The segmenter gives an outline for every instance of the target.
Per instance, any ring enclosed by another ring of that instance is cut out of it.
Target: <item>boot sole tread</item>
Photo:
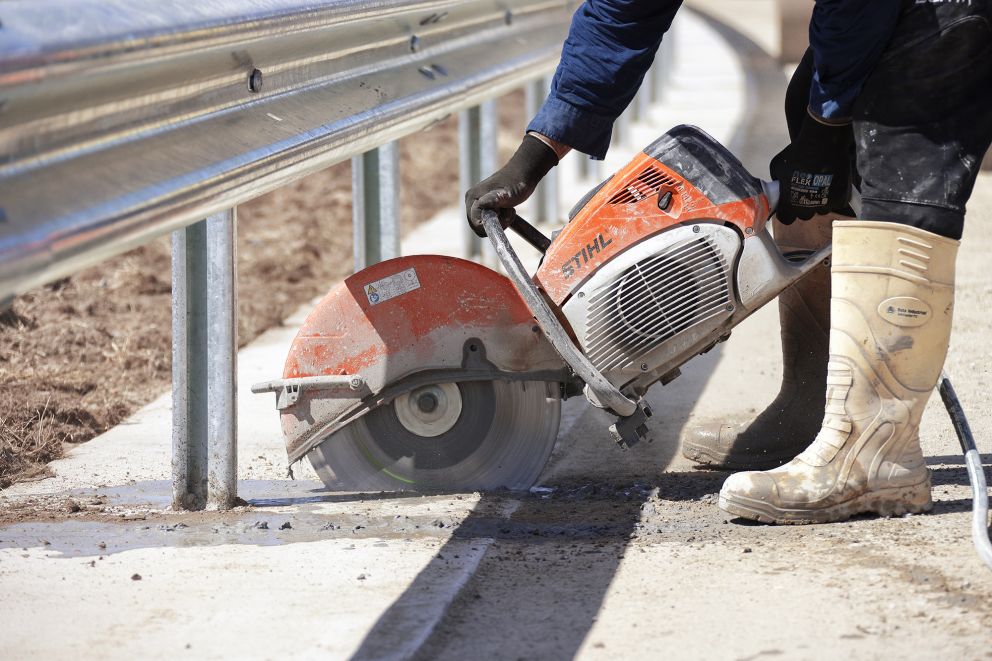
[[[842,521],[858,514],[873,513],[883,517],[892,517],[929,512],[933,507],[929,479],[916,485],[887,488],[865,493],[843,502],[818,510],[794,510],[779,508],[768,503],[738,496],[727,497],[722,493],[719,498],[719,508],[731,514],[743,518],[769,524],[810,524]]]

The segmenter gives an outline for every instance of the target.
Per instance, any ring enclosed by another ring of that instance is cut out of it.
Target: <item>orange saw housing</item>
[[[675,226],[697,222],[722,222],[738,229],[744,238],[762,231],[770,214],[768,200],[759,187],[752,189],[753,195],[739,199],[714,201],[684,177],[648,153],[643,151],[578,205],[578,210],[552,244],[534,278],[553,303],[561,307],[576,289],[604,263],[640,242]]]

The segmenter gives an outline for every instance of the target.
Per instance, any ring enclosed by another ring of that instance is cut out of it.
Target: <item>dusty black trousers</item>
[[[856,168],[860,185],[863,219],[903,223],[956,239],[961,238],[966,205],[974,186],[981,162],[992,141],[992,0],[905,0],[902,15],[891,40],[857,100],[853,112]],[[786,98],[786,116],[791,136],[795,137],[807,107],[813,55],[808,51],[791,80]]]

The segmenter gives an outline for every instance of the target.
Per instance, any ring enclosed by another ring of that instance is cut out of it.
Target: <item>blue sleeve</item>
[[[814,73],[810,93],[810,111],[822,118],[837,124],[850,121],[853,105],[867,79],[876,65],[893,33],[902,9],[902,0],[816,0],[809,31],[810,42],[814,59]]]
[[[604,157],[609,145],[614,121],[630,103],[653,60],[663,35],[669,28],[683,0],[586,0],[575,13],[564,45],[560,62],[553,79],[549,97],[527,128],[600,159]]]

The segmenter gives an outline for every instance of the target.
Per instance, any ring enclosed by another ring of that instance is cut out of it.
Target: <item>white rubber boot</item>
[[[727,479],[720,493],[720,508],[734,515],[770,523],[807,523],[837,521],[865,511],[888,516],[927,511],[932,507],[930,476],[919,445],[918,426],[925,406],[938,379],[947,351],[952,320],[954,264],[959,242],[901,224],[864,221],[836,221],[833,234],[831,321],[825,414],[822,426],[813,443],[790,463],[771,471],[738,473]]]

